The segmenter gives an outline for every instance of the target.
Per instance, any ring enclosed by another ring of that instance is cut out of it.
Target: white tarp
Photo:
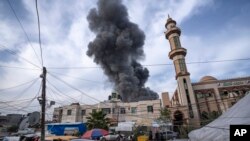
[[[135,124],[135,122],[119,122],[117,127],[114,129],[117,131],[133,131],[133,128]]]
[[[241,124],[250,125],[250,109],[249,111],[250,105],[250,96],[249,92],[248,92],[245,97],[244,97],[240,100],[227,111],[215,120],[207,125],[199,129],[193,131],[188,134],[190,141],[229,141],[230,135],[229,136],[230,131],[229,130],[231,125]]]

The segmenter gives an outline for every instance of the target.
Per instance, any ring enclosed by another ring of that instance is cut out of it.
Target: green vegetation
[[[217,111],[213,111],[209,113],[205,112],[202,112],[201,115],[201,126],[204,126],[211,122],[215,119],[219,117],[221,114],[221,113]]]
[[[160,118],[159,116],[158,120],[164,122],[169,122],[171,118],[171,112],[168,108],[164,107],[165,108],[161,108],[160,111]]]
[[[109,118],[106,118],[106,114],[101,111],[93,111],[87,118],[87,124],[88,130],[90,130],[94,128],[99,128],[108,130],[109,124],[110,126],[110,122]]]

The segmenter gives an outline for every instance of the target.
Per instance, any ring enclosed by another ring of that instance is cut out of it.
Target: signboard
[[[250,80],[246,80],[242,81],[231,81],[220,83],[218,83],[218,87],[228,87],[235,86],[246,85],[250,85]]]

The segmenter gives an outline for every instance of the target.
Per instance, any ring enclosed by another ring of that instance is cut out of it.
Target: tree
[[[221,115],[221,113],[217,111],[213,111],[209,113],[208,113],[204,111],[201,113],[201,126],[207,125],[207,124],[211,122],[217,118]]]
[[[163,122],[169,122],[171,118],[171,112],[168,108],[164,107],[165,108],[161,108],[160,111],[160,117],[157,119]]]
[[[109,126],[110,122],[109,118],[106,118],[106,114],[101,111],[93,111],[93,112],[89,114],[91,115],[87,117],[87,126],[89,130],[94,129],[92,128],[97,128],[106,129],[107,130]]]

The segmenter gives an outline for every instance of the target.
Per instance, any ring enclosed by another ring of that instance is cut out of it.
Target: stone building
[[[205,76],[201,78],[199,82],[193,83],[191,82],[190,75],[186,66],[185,59],[186,53],[187,55],[187,50],[181,46],[180,38],[181,32],[180,28],[176,27],[176,21],[169,17],[165,26],[167,30],[165,33],[166,39],[168,39],[170,44],[171,50],[169,53],[169,58],[173,60],[173,62],[175,69],[176,75],[175,77],[177,81],[177,87],[171,99],[170,100],[167,92],[162,93],[162,97],[163,105],[171,110],[171,117],[174,123],[177,127],[180,125],[190,125],[196,127],[198,127],[208,120],[211,115],[215,117],[224,112],[245,95],[246,92],[250,90],[250,77],[228,79],[222,80],[218,80],[214,77],[210,76]]]
[[[151,125],[153,121],[159,117],[160,115],[161,101],[160,99],[156,100],[152,100],[133,102],[123,102],[116,98],[112,98],[112,99],[98,103],[99,104],[89,105],[81,105],[78,103],[73,103],[70,105],[66,105],[66,106],[54,108],[53,119],[54,122],[87,122],[86,116],[87,117],[92,112],[96,110],[101,110],[105,113],[106,113],[108,118],[110,118],[114,125],[118,122],[130,121],[135,122],[139,125]]]

